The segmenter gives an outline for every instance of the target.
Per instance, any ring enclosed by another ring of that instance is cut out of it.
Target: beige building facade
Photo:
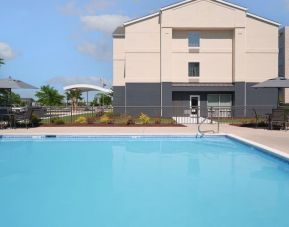
[[[156,13],[124,23],[122,27],[117,28],[113,35],[113,72],[114,106],[157,106],[162,107],[199,106],[206,110],[209,106],[252,106],[257,105],[276,106],[277,94],[277,89],[254,89],[250,87],[255,84],[271,78],[278,75],[278,41],[279,23],[249,13],[246,8],[219,0],[188,0],[162,8]],[[161,107],[160,115],[164,114]]]
[[[285,27],[281,29],[280,28],[279,35],[279,76],[284,76],[287,78],[289,78],[289,27]],[[289,103],[289,89],[285,89],[284,94],[284,99],[286,103]]]

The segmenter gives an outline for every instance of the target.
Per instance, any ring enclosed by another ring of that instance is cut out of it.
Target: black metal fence
[[[78,107],[64,106],[62,107],[32,107],[32,117],[35,120],[39,119],[40,124],[65,124],[94,123],[101,123],[100,118],[105,115],[111,120],[106,121],[110,123],[116,122],[120,124],[126,124],[123,119],[137,122],[141,114],[143,114],[149,118],[152,123],[166,122],[170,124],[198,124],[202,122],[207,123],[216,123],[214,122],[236,124],[245,123],[266,122],[272,111],[276,107],[272,106],[239,106],[217,107],[196,107],[174,106],[169,107],[149,106],[123,106],[83,107]],[[0,125],[2,125],[17,118],[15,116],[23,115],[30,109],[26,107],[19,108],[5,107],[0,107]]]

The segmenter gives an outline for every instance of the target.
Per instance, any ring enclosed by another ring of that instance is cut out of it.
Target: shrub
[[[112,123],[112,119],[109,117],[105,115],[100,118],[100,123],[105,124],[111,124]]]
[[[147,115],[143,113],[141,113],[141,115],[139,117],[139,121],[143,124],[149,124],[150,120],[150,117]]]
[[[134,119],[130,116],[126,119],[126,125],[131,125],[135,124],[135,123]]]
[[[109,111],[111,112],[104,112],[104,114],[102,115],[109,117],[109,118],[113,117],[113,112]]]
[[[32,114],[31,121],[32,126],[39,126],[41,121],[41,119],[40,119],[34,114]]]
[[[52,118],[51,121],[52,124],[59,125],[64,125],[65,123],[65,121],[63,119],[59,118]]]
[[[81,117],[77,118],[78,119],[74,122],[76,123],[81,124],[86,124],[87,122],[87,121],[86,117]]]
[[[155,124],[157,125],[161,124],[161,120],[162,119],[158,118],[156,119],[155,120]]]
[[[128,115],[124,115],[126,116],[121,116],[121,124],[127,125],[131,125],[135,124],[135,122],[132,116]]]
[[[96,121],[97,120],[93,117],[87,117],[86,120],[87,124],[94,124]]]

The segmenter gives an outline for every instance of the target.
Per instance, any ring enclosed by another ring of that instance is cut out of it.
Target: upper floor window
[[[189,75],[187,76],[192,77],[199,77],[200,75],[200,63],[198,62],[194,62],[192,63],[193,62],[189,63],[189,67],[188,65],[189,71],[188,69],[189,73],[188,71]]]
[[[198,32],[190,32],[188,35],[189,47],[195,48],[199,48],[200,46],[200,33]]]

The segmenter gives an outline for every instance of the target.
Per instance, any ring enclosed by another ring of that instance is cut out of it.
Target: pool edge
[[[172,137],[196,137],[199,135],[196,133],[79,133],[81,134],[73,133],[57,133],[53,134],[37,133],[32,133],[28,134],[24,133],[22,134],[6,134],[0,135],[0,139],[11,138],[34,139],[57,138],[74,137],[83,138],[87,137],[91,138],[96,137],[114,137],[112,136],[119,137],[151,137],[156,136],[163,137],[167,136]],[[220,133],[216,134],[208,134],[203,137],[225,137],[236,141],[253,147],[259,150],[268,154],[284,160],[289,161],[289,154],[287,153],[271,147],[255,142],[233,134],[225,133]]]

